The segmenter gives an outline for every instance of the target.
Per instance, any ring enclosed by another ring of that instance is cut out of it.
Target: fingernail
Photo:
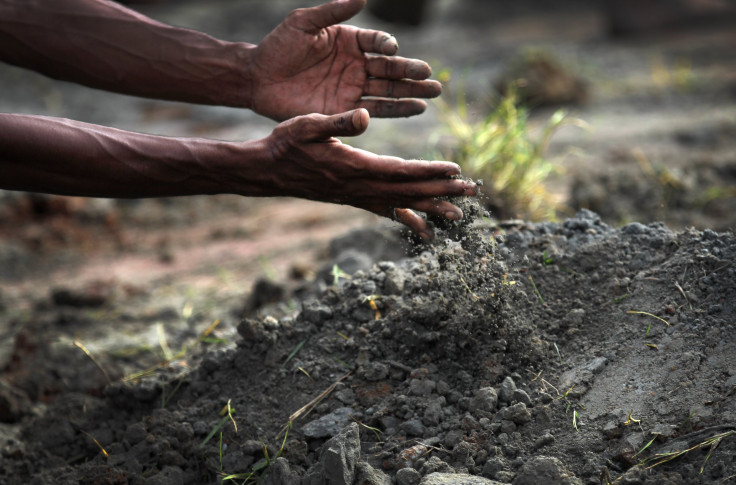
[[[458,220],[462,218],[461,214],[458,213],[454,211],[446,211],[444,215],[447,219],[454,220]]]
[[[412,79],[424,79],[428,78],[431,74],[431,69],[428,64],[420,61],[412,62],[409,67],[407,72],[408,76]]]
[[[380,46],[380,50],[386,54],[390,54],[395,53],[398,49],[398,44],[395,37],[393,35],[387,34],[381,39]]]

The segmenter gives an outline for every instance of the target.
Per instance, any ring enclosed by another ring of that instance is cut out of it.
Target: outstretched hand
[[[351,18],[363,8],[366,0],[335,0],[317,7],[295,10],[255,48],[250,66],[252,109],[258,113],[280,121],[299,115],[312,113],[335,114],[358,108],[366,108],[373,117],[404,117],[423,113],[427,104],[419,98],[431,98],[440,95],[441,84],[427,79],[431,74],[429,64],[419,60],[396,57],[398,45],[394,37],[384,32],[336,24]]]
[[[320,201],[352,205],[398,221],[409,227],[426,240],[434,238],[431,227],[415,210],[456,220],[462,218],[462,210],[448,201],[436,199],[445,196],[477,195],[475,183],[449,178],[460,173],[460,168],[455,163],[439,161],[408,161],[395,157],[381,156],[343,144],[336,137],[360,135],[367,128],[369,117],[367,110],[359,109],[345,113],[329,116],[315,114],[296,117],[277,126],[265,142],[272,159],[264,171],[270,179],[268,185],[273,186],[273,193],[263,195],[287,195]]]

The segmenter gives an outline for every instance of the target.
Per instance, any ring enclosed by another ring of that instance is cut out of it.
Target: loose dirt
[[[35,310],[20,335],[4,382],[21,392],[7,393],[4,420],[23,420],[15,435],[5,436],[3,471],[5,483],[216,483],[228,474],[245,472],[278,455],[265,479],[270,483],[408,483],[458,480],[457,473],[508,483],[606,483],[718,483],[736,474],[732,458],[736,448],[734,321],[736,294],[736,240],[732,234],[703,231],[672,232],[661,224],[630,224],[616,230],[585,210],[566,222],[473,228],[483,242],[469,250],[450,240],[411,249],[418,254],[393,261],[380,260],[347,278],[329,276],[301,287],[298,312],[274,305],[260,308],[261,316],[245,317],[238,325],[234,344],[206,353],[202,341],[147,376],[119,382],[122,355],[97,354],[97,362],[59,342],[47,345],[41,336],[60,326],[99,325],[98,302],[56,294],[56,311]],[[360,247],[367,237],[400,240],[400,235],[364,230],[333,243],[336,261],[348,253],[370,258]],[[120,297],[114,304],[103,302],[108,326],[132,316],[120,312],[132,297]],[[666,463],[656,464],[677,450],[685,453]],[[228,405],[236,410],[231,420],[222,412]],[[150,321],[179,316],[153,315]]]

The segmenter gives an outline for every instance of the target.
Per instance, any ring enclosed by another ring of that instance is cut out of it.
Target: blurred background
[[[398,38],[401,55],[430,61],[436,78],[445,83],[445,93],[421,116],[409,119],[373,120],[367,134],[345,142],[377,153],[427,159],[450,159],[461,163],[467,176],[484,179],[483,201],[492,219],[555,220],[586,207],[599,213],[608,224],[661,221],[673,228],[732,230],[736,223],[736,17],[734,3],[711,0],[422,0],[369,0],[369,7],[350,22],[354,25],[388,31]],[[125,302],[126,309],[100,314],[116,325],[133,321],[148,329],[155,320],[208,326],[217,318],[236,320],[232,308],[244,309],[256,281],[298,282],[315,277],[330,256],[328,241],[355,228],[394,228],[395,224],[352,208],[287,199],[250,199],[228,196],[125,201],[46,196],[0,191],[0,335],[13,335],[29,321],[28,312],[62,306],[106,309],[113,302]],[[44,114],[154,134],[235,140],[260,138],[270,133],[276,123],[244,110],[183,104],[120,96],[54,80],[0,63],[0,112]],[[199,30],[229,40],[257,43],[293,9],[319,4],[311,0],[158,0],[128,5],[160,21]]]

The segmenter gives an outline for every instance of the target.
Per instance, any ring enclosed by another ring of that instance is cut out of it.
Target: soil
[[[468,72],[467,95],[481,116],[481,100],[521,46],[546,45],[587,81],[585,104],[568,109],[595,128],[588,132],[570,128],[558,134],[550,150],[565,171],[550,184],[571,212],[562,222],[478,219],[441,227],[433,245],[421,245],[391,223],[350,208],[288,200],[247,200],[228,196],[140,201],[106,201],[0,193],[0,483],[185,484],[231,483],[227,475],[254,472],[252,479],[275,485],[305,483],[429,485],[438,483],[587,484],[711,484],[736,482],[736,275],[735,198],[734,29],[722,25],[608,38],[601,6],[595,2],[517,3],[513,6],[467,0],[435,3],[419,27],[390,26],[362,14],[355,23],[394,32],[402,43],[402,53]],[[242,112],[110,96],[2,66],[3,111],[46,113],[148,132],[234,138],[260,137],[274,125]],[[166,21],[255,42],[292,8],[285,2],[259,2],[259,16],[251,3],[220,1],[215,9],[200,2],[166,2],[145,6],[146,13]],[[373,120],[368,134],[350,142],[377,152],[427,157],[427,140],[440,126],[431,112],[411,120]],[[484,213],[474,200],[464,200],[467,215]],[[552,111],[542,107],[531,118],[541,125]]]

